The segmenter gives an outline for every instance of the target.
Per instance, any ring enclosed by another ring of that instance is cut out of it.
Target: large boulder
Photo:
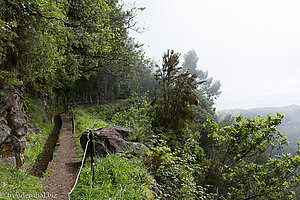
[[[95,152],[95,155],[103,157],[105,156],[109,153],[121,153],[125,152],[128,148],[129,147],[139,147],[143,148],[147,151],[147,147],[140,143],[136,142],[134,142],[126,141],[126,139],[130,134],[129,130],[125,128],[116,126],[109,126],[104,128],[88,130],[84,132],[80,138],[80,142],[83,150],[85,150],[88,139],[88,136],[91,131],[92,134]],[[88,148],[87,153],[87,155],[91,155],[90,148]]]

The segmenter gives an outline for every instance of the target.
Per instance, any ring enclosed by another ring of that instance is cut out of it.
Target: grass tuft
[[[155,183],[154,179],[146,172],[145,167],[142,162],[142,161],[137,158],[133,158],[129,159],[121,155],[109,154],[107,157],[103,158],[96,159],[95,164],[95,181],[94,188],[91,188],[91,176],[90,159],[87,159],[84,168],[83,168],[78,182],[75,189],[71,195],[71,199],[140,199],[154,199],[155,195],[152,189]]]

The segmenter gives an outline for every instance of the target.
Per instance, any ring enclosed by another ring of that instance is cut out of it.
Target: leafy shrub
[[[282,149],[283,145],[287,145],[286,137],[282,133],[278,132],[276,128],[281,122],[284,116],[278,112],[276,116],[267,115],[266,120],[262,116],[254,117],[248,117],[244,119],[242,115],[236,116],[236,121],[233,125],[225,127],[219,130],[217,124],[209,123],[210,132],[209,136],[213,144],[212,152],[210,160],[212,162],[206,164],[206,168],[210,168],[206,172],[206,177],[210,177],[210,180],[220,180],[217,182],[207,182],[207,178],[203,185],[212,184],[219,199],[292,199],[293,195],[293,188],[299,184],[300,178],[299,170],[300,164],[300,149],[294,155],[288,154],[284,154],[273,156],[271,150],[278,150]],[[270,156],[262,162],[258,162],[257,158],[260,159],[259,155],[265,155],[267,152]],[[215,173],[211,173],[213,170]]]
[[[146,158],[146,162],[151,172],[158,184],[158,188],[160,189],[160,197],[164,199],[207,199],[209,196],[205,194],[205,193],[202,187],[196,185],[194,178],[194,174],[196,170],[198,170],[196,163],[197,159],[201,159],[202,156],[204,156],[202,151],[200,147],[196,147],[194,140],[189,140],[183,149],[178,149],[172,153],[171,149],[167,145],[166,141],[162,140],[159,136],[153,136],[153,145],[150,152],[148,152]],[[195,155],[193,152],[194,150],[199,155]]]
[[[146,115],[149,111],[149,105],[145,98],[141,103],[122,112],[118,112],[114,114],[112,118],[112,122],[116,125],[125,127],[129,128],[132,133],[129,137],[130,140],[144,142],[150,136],[149,132],[151,125],[150,117]]]
[[[199,102],[198,97],[196,93],[197,87],[203,82],[197,82],[197,75],[188,72],[180,73],[181,67],[178,66],[179,62],[179,54],[168,50],[163,57],[163,62],[161,67],[157,65],[158,69],[155,74],[158,87],[157,88],[154,99],[151,104],[152,106],[150,114],[152,118],[152,124],[155,132],[160,134],[171,133],[169,136],[174,136],[171,138],[166,137],[166,139],[171,148],[175,147],[177,145],[173,142],[183,142],[181,139],[184,133],[183,131],[186,127],[195,117],[193,110],[191,105],[198,104]]]
[[[100,128],[107,125],[107,124],[96,115],[92,112],[90,112],[91,108],[79,107],[74,110],[75,118],[76,131],[79,135],[80,134],[88,129],[93,129]]]

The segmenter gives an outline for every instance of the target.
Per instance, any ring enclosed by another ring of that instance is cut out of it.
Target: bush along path
[[[59,143],[56,150],[56,155],[54,159],[48,166],[48,170],[51,170],[51,176],[42,180],[43,185],[45,194],[48,199],[57,199],[61,200],[68,199],[68,194],[73,186],[74,183],[81,164],[81,159],[75,152],[76,144],[76,140],[72,135],[71,126],[71,122],[64,114],[61,115],[63,123],[62,130],[59,139]]]

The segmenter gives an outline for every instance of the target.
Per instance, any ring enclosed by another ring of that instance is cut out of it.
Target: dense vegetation
[[[69,1],[65,0],[56,2],[35,0],[23,1],[1,1],[0,23],[1,27],[0,47],[0,84],[8,83],[23,84],[29,93],[35,92],[38,96],[57,97],[59,104],[74,101],[84,100],[111,99],[115,97],[127,97],[131,91],[144,92],[149,81],[147,76],[150,72],[148,69],[149,63],[145,58],[137,43],[128,36],[128,29],[137,29],[133,20],[138,8],[133,7],[128,10],[124,9],[122,4],[117,1],[100,0],[96,1],[80,0]],[[137,87],[142,81],[146,87]]]
[[[282,123],[283,114],[252,117],[237,116],[234,120],[231,116],[218,122],[213,103],[220,96],[220,81],[214,81],[206,71],[197,69],[198,58],[195,51],[191,50],[184,55],[183,67],[179,66],[181,55],[169,49],[164,55],[162,64],[156,64],[157,72],[152,71],[153,62],[145,57],[140,45],[129,36],[128,30],[137,28],[134,17],[141,8],[132,7],[126,9],[122,3],[117,0],[67,0],[55,1],[33,0],[2,0],[0,6],[0,89],[8,85],[24,88],[27,115],[41,130],[39,134],[28,134],[24,168],[19,170],[1,165],[1,179],[4,184],[0,192],[41,192],[41,186],[38,179],[27,174],[26,169],[30,167],[43,145],[45,138],[51,127],[50,123],[58,109],[72,110],[76,117],[76,138],[88,128],[98,128],[111,124],[127,127],[131,130],[130,140],[141,142],[149,148],[149,152],[144,152],[139,149],[130,149],[123,155],[109,155],[96,161],[96,176],[95,187],[91,189],[89,165],[84,167],[78,184],[71,198],[76,199],[221,199],[291,199],[296,196],[295,192],[300,180],[299,169],[300,163],[299,148],[292,154],[271,154],[281,149],[287,144],[286,137],[275,128]],[[78,143],[78,153],[82,154]],[[24,181],[30,185],[23,185]]]
[[[133,132],[130,138],[135,141],[141,141],[152,150],[145,154],[137,149],[130,149],[124,156],[128,159],[128,154],[135,160],[139,160],[140,166],[147,170],[149,175],[154,181],[140,183],[152,191],[151,195],[143,197],[153,199],[202,199],[289,199],[296,195],[294,191],[299,181],[299,174],[296,170],[299,166],[299,150],[293,155],[289,154],[273,155],[272,151],[281,149],[287,142],[283,134],[277,131],[276,127],[282,122],[283,115],[279,114],[275,116],[259,117],[254,118],[238,116],[233,124],[219,129],[218,124],[210,120],[217,120],[214,116],[206,114],[207,121],[201,123],[200,118],[204,116],[195,114],[205,108],[201,102],[195,104],[195,96],[199,91],[194,87],[181,87],[176,84],[204,84],[196,81],[197,77],[186,72],[181,75],[176,62],[179,55],[169,50],[165,55],[163,68],[159,68],[157,72],[157,91],[150,104],[146,103],[148,99],[142,99],[134,97],[129,99],[107,104],[77,108],[74,112],[78,115],[75,122],[81,126],[85,120],[83,116],[88,116],[89,121],[96,122],[85,128],[90,128],[95,124],[112,123],[130,128]],[[102,191],[104,187],[117,187],[118,183],[112,183],[107,186],[103,181],[96,182],[97,188]],[[178,97],[176,106],[172,105],[167,110],[172,95],[178,95],[178,91],[184,96]],[[134,198],[136,188],[131,188],[129,193],[122,196],[126,199]],[[79,184],[85,184],[84,180],[90,180],[90,174],[83,174]],[[106,195],[111,198],[116,198],[121,194],[110,191]],[[180,120],[178,124],[165,123],[167,119]],[[75,198],[82,198],[86,193],[74,192]],[[207,136],[207,143],[204,143],[200,136]],[[86,184],[85,190],[89,191],[89,184]],[[162,78],[170,83],[162,83]],[[101,170],[109,170],[109,167],[105,167]],[[209,110],[203,113],[212,113]],[[170,63],[172,68],[167,68]],[[90,169],[87,165],[85,170]],[[175,110],[180,111],[178,115]],[[183,113],[181,109],[186,109]]]
[[[285,116],[281,123],[278,127],[278,130],[286,135],[289,143],[289,145],[284,147],[281,152],[287,153],[291,153],[295,152],[298,148],[297,141],[299,141],[300,119],[300,106],[294,105],[290,105],[292,106],[277,107],[259,108],[247,109],[249,110],[243,109],[231,109],[220,111],[218,113],[219,118],[222,119],[226,116],[233,115],[231,116],[237,115],[242,113],[245,116],[250,116],[255,117],[253,116],[261,115],[265,117],[269,114],[273,114],[274,115],[278,112],[283,113]]]

